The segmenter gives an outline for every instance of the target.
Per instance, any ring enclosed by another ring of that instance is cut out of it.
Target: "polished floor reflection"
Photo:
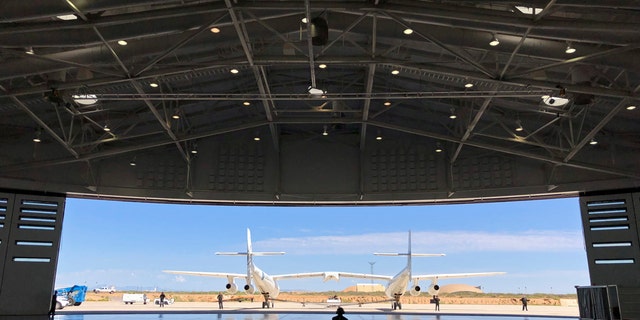
[[[230,314],[226,313],[190,314],[146,314],[97,314],[85,315],[81,314],[65,315],[57,315],[54,320],[159,320],[157,319],[166,320],[331,320],[333,315],[324,313],[283,313],[279,314],[265,313],[244,314],[238,313],[234,313]],[[359,313],[346,315],[349,320],[530,320],[547,320],[570,319],[579,319],[574,317],[551,317],[529,316],[507,316],[485,315],[427,315],[405,314],[364,314]]]

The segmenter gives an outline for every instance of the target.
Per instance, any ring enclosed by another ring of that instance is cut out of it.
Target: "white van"
[[[150,301],[146,294],[123,294],[123,298],[122,299],[125,304],[141,303],[146,304]]]

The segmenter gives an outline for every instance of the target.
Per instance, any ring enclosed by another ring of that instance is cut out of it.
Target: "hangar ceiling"
[[[60,0],[56,1],[2,1],[0,9],[0,188],[64,193],[71,196],[245,204],[257,203],[294,204],[411,203],[564,196],[586,191],[639,187],[640,181],[640,110],[632,108],[640,103],[640,2],[623,0],[598,2],[572,0],[520,1],[378,1]]]

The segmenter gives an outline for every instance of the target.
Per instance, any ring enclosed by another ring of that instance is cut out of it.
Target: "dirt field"
[[[497,296],[493,296],[489,294],[484,294],[472,297],[468,297],[454,293],[440,296],[442,304],[481,305],[519,305],[521,296],[517,295],[510,296],[502,294]],[[165,292],[168,298],[173,298],[177,302],[216,302],[217,292],[207,293],[171,292]],[[303,293],[299,294],[289,293],[280,293],[277,299],[295,302],[305,302],[309,303],[324,302],[330,297],[329,294],[323,293],[314,294],[312,293]],[[358,295],[357,293],[339,294],[338,295],[344,303],[368,303],[385,300],[384,294],[374,295],[370,294],[364,295]],[[112,301],[121,300],[123,292],[117,292],[113,294],[87,292],[86,301]],[[528,296],[530,305],[561,306],[561,297],[544,297]],[[403,304],[429,304],[430,296],[423,294],[416,297],[408,295],[403,296],[402,300]],[[232,295],[224,294],[225,301],[234,300],[241,300],[245,301],[253,299],[260,302],[263,298],[259,295],[252,295],[240,294]],[[146,292],[147,296],[152,300],[159,297],[160,292]]]

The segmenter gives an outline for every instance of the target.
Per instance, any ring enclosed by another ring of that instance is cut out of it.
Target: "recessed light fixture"
[[[210,32],[215,33],[220,33],[221,30],[220,29],[216,27],[212,27],[210,30]]]
[[[382,104],[385,106],[390,106],[391,104],[391,102],[390,101],[386,101]]]
[[[413,30],[411,28],[407,28],[403,30],[403,32],[405,35],[409,35],[413,33]]]
[[[119,40],[117,43],[122,46],[126,46],[128,43],[127,41],[123,40]]]
[[[321,69],[324,69],[328,66],[326,64],[322,63],[321,65],[320,63],[318,67]]]
[[[492,39],[489,44],[491,46],[496,46],[500,44],[500,43],[497,37],[495,36],[497,35],[493,35]]]
[[[391,74],[396,75],[400,73],[400,71],[396,69],[395,69],[391,71]]]
[[[239,73],[239,70],[234,68],[230,70],[230,73],[235,74]]]
[[[630,110],[635,110],[636,108],[636,106],[634,105],[630,105],[625,109],[632,111]]]

